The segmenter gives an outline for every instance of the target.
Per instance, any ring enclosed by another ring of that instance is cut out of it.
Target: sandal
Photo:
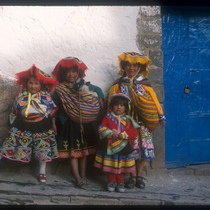
[[[90,182],[86,177],[82,178],[84,179],[86,183],[84,184],[89,185],[90,183]]]
[[[136,180],[136,176],[130,176],[129,179],[129,181],[127,182],[125,186],[127,187],[125,188],[132,189],[133,189],[136,184],[136,181],[131,178],[135,178]]]
[[[144,189],[145,188],[145,184],[143,180],[148,180],[146,178],[139,176],[137,176],[137,179],[140,178],[140,180],[137,180],[135,186],[141,189]]]
[[[47,179],[46,181],[46,175],[44,174],[40,174],[39,177],[39,181],[42,183],[46,183]]]
[[[86,180],[84,178],[80,178],[82,179],[77,180],[77,186],[80,187],[81,187],[86,184]]]

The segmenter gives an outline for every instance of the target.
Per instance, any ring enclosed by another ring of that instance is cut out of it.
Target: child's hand
[[[57,135],[57,128],[55,123],[56,119],[54,118],[52,118],[52,128],[54,132],[54,135]]]
[[[123,140],[123,136],[120,132],[120,134],[118,134],[118,138],[121,140]]]
[[[52,127],[54,132],[54,135],[57,135],[57,128],[54,124]]]
[[[115,139],[119,138],[118,137],[118,133],[117,135],[114,131],[112,134],[112,138]]]

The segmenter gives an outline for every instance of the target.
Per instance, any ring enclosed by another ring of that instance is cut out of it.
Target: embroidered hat
[[[35,76],[38,80],[41,84],[42,83],[44,90],[46,90],[50,92],[55,87],[58,85],[58,82],[52,78],[49,74],[47,74],[35,66],[35,64],[33,64],[29,69],[15,74],[15,75],[17,79],[16,84],[20,86],[22,85],[23,90],[27,86],[27,82],[30,76]]]
[[[111,100],[116,97],[119,96],[124,98],[128,100],[128,101],[132,101],[131,100],[129,97],[122,93],[115,93],[111,95],[110,98]]]
[[[58,81],[60,81],[61,80],[60,75],[60,71],[62,71],[62,69],[69,69],[75,65],[77,65],[79,71],[80,70],[82,73],[81,77],[84,78],[86,76],[85,71],[87,70],[87,66],[82,61],[75,57],[67,57],[63,59],[58,62],[53,71],[52,74],[56,79]]]
[[[145,70],[142,72],[141,72],[145,78],[146,77],[147,77],[149,72],[148,67],[151,62],[151,61],[148,57],[140,55],[139,53],[133,52],[126,52],[122,53],[122,54],[118,56],[119,66],[120,70],[119,70],[118,74],[122,76],[124,75],[124,70],[121,65],[121,61],[127,61],[131,63],[136,63],[145,64],[146,66]]]

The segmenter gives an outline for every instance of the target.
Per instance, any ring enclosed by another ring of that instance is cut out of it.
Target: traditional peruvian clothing
[[[121,115],[115,115],[113,111],[112,111],[106,115],[99,127],[99,133],[101,141],[98,151],[95,158],[94,166],[101,169],[106,172],[116,174],[126,173],[130,173],[135,170],[135,161],[130,144],[134,144],[133,143],[137,136],[139,131],[139,125],[129,116],[125,114]],[[121,133],[125,138],[121,140],[119,139],[113,139],[108,137],[111,133],[116,132],[117,134]]]
[[[37,93],[32,94],[26,89],[22,89],[17,95],[12,111],[9,116],[9,120],[11,127],[10,131],[8,136],[0,148],[0,155],[11,160],[19,161],[24,162],[30,162],[33,152],[35,158],[40,162],[48,162],[55,158],[58,158],[57,146],[54,134],[50,117],[56,112],[57,108],[46,89],[51,90],[57,85],[57,82],[52,78],[39,69],[34,65],[26,71],[18,73],[16,75],[18,79],[17,84],[26,87],[27,79],[31,76],[35,76],[43,85],[44,89],[39,90]]]
[[[109,99],[108,103],[110,103],[110,96],[115,93],[122,93],[126,95],[130,98],[132,102],[131,109],[131,116],[137,121],[140,126],[140,136],[139,140],[135,140],[132,146],[134,155],[135,155],[135,159],[142,159],[140,158],[148,159],[152,159],[155,157],[154,152],[154,148],[152,135],[151,131],[155,129],[158,125],[160,120],[166,120],[161,106],[154,91],[151,86],[147,77],[149,72],[148,70],[148,66],[151,62],[149,58],[145,56],[141,56],[140,54],[132,52],[127,52],[118,56],[120,72],[119,73],[122,77],[116,80],[110,89],[109,94]],[[143,70],[137,74],[134,78],[130,78],[126,76],[125,72],[121,65],[121,61],[127,61],[131,63],[140,63]]]
[[[58,107],[58,112],[53,116],[56,118],[57,134],[58,149],[60,158],[79,158],[91,155],[96,153],[96,143],[99,139],[97,130],[94,124],[97,118],[98,114],[100,110],[99,102],[99,98],[104,98],[103,92],[99,87],[89,84],[89,90],[97,93],[98,97],[94,98],[85,97],[89,94],[80,92],[75,86],[74,84],[68,83],[66,81],[62,81],[60,75],[63,69],[69,69],[75,65],[77,66],[80,73],[80,78],[85,78],[85,72],[87,68],[85,64],[77,58],[73,57],[67,57],[69,58],[62,59],[56,66],[52,73],[55,77],[60,83],[56,88],[53,98]]]

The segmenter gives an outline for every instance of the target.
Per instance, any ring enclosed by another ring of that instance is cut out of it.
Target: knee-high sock
[[[40,167],[40,174],[46,174],[46,162],[43,162],[39,163]]]

